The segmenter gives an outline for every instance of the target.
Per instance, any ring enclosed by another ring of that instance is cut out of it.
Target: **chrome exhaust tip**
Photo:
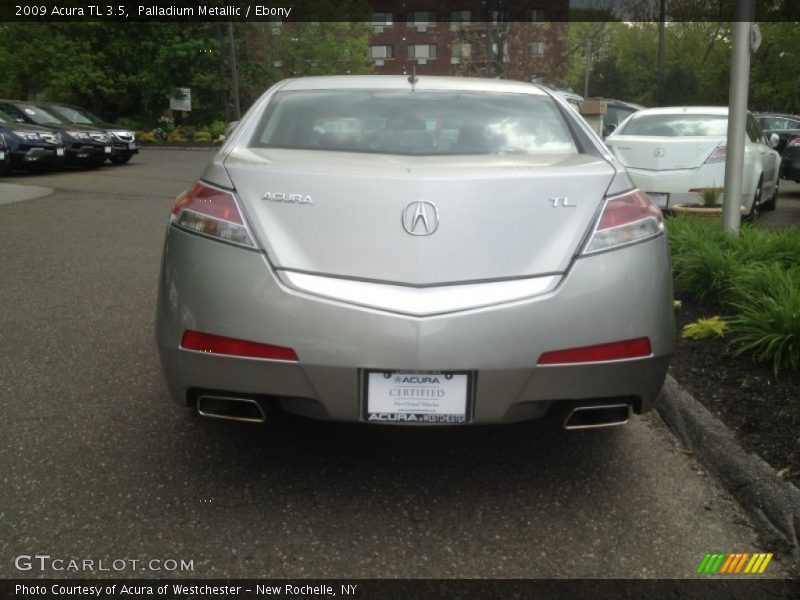
[[[608,427],[626,424],[630,417],[631,409],[631,405],[627,404],[613,404],[608,405],[577,407],[571,411],[564,422],[564,428],[568,430]]]
[[[198,414],[205,417],[243,422],[262,423],[266,422],[266,415],[260,404],[255,399],[226,396],[202,395],[197,398],[197,410]]]

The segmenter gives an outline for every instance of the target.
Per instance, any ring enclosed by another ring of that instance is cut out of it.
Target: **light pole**
[[[723,222],[725,231],[738,235],[741,217],[741,199],[749,79],[751,33],[755,9],[754,0],[736,0],[733,20],[732,55],[730,75],[729,112],[727,130],[727,145],[725,169],[723,208]]]
[[[241,120],[241,114],[239,98],[237,65],[233,29],[233,23],[230,19],[228,22],[228,33],[230,49],[232,86],[235,116],[235,120]]]

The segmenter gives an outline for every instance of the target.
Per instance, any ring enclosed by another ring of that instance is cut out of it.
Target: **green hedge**
[[[776,373],[781,369],[796,369],[800,364],[800,231],[793,228],[776,231],[763,230],[751,224],[744,224],[738,236],[726,234],[719,223],[674,216],[668,220],[667,226],[670,243],[675,292],[678,298],[717,306],[728,315],[726,319],[731,337],[731,349],[735,354],[751,353],[756,360],[771,362]]]

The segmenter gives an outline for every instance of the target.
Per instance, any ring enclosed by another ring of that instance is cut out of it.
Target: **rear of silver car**
[[[509,423],[559,412],[575,427],[615,424],[652,408],[666,373],[673,337],[670,273],[661,215],[573,113],[559,100],[533,86],[504,82],[438,78],[364,77],[296,80],[277,85],[258,101],[194,187],[179,199],[168,228],[158,302],[157,337],[163,367],[173,399],[212,416],[261,421],[270,402],[289,412],[322,419],[407,424]]]

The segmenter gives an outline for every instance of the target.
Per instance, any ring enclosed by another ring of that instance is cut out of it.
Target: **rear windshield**
[[[619,133],[623,135],[676,137],[681,136],[725,136],[727,132],[727,115],[721,115],[681,114],[669,115],[658,114],[648,115],[639,114],[632,117]]]
[[[558,109],[549,97],[523,94],[487,93],[456,91],[315,90],[278,92],[270,103],[251,143],[251,147],[263,147],[410,155],[573,153],[577,151],[572,137]]]

